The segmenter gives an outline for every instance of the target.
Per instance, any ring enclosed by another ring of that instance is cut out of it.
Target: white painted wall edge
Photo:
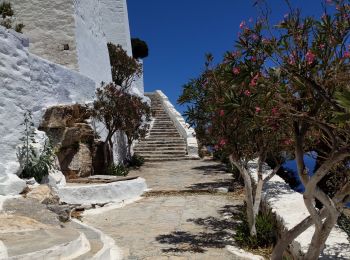
[[[94,255],[92,259],[97,260],[119,260],[123,259],[123,254],[121,249],[116,245],[115,240],[98,229],[83,223],[80,221],[76,219],[72,219],[73,222],[84,227],[85,228],[91,230],[97,234],[103,245],[102,249],[101,249]]]
[[[198,150],[198,142],[197,142],[195,130],[192,128],[187,124],[182,116],[175,108],[169,100],[167,96],[160,90],[156,90],[155,92],[160,98],[164,108],[166,112],[170,117],[174,123],[179,132],[181,136],[185,139],[187,147],[187,156],[194,159],[199,159]]]
[[[235,256],[240,258],[238,259],[247,260],[264,260],[265,258],[259,255],[257,255],[253,254],[235,246],[229,245],[225,247],[227,251],[228,251],[234,255]]]
[[[43,250],[30,253],[22,255],[14,256],[6,259],[13,260],[21,260],[44,259],[73,259],[82,255],[90,251],[90,244],[85,235],[80,233],[78,237],[72,241],[51,247]]]
[[[104,203],[118,202],[122,202],[140,197],[144,193],[147,188],[147,185],[145,179],[141,178],[131,180],[114,182],[106,184],[77,185],[72,185],[63,187],[58,189],[58,194],[60,198],[60,201],[70,204],[77,204],[86,205]]]

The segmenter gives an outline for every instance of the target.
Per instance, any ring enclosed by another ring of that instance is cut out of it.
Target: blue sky
[[[183,112],[184,108],[175,103],[182,90],[182,86],[191,79],[199,75],[203,68],[205,53],[211,52],[216,57],[216,61],[220,60],[226,51],[232,50],[239,30],[239,25],[242,20],[248,21],[250,17],[255,18],[258,14],[257,10],[253,5],[253,0],[219,0],[215,1],[209,0],[128,0],[129,20],[132,37],[137,37],[145,40],[148,44],[150,52],[144,63],[145,91],[160,89],[166,94],[179,111]],[[308,15],[320,16],[323,12],[320,0],[290,0],[293,6],[301,8],[303,14]],[[280,21],[288,10],[284,0],[268,0],[272,13],[272,21],[276,22]]]

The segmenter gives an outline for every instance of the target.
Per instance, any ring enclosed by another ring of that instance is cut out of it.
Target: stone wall
[[[24,1],[20,0],[9,0],[12,4],[18,21],[26,24],[22,32],[30,38],[30,52],[48,60],[75,70],[95,80],[97,86],[103,81],[106,82],[111,82],[111,76],[110,65],[107,46],[107,42],[122,45],[129,55],[132,56],[127,6],[126,0],[59,0],[55,1],[43,0]],[[68,51],[63,49],[65,45],[69,47]]]
[[[71,69],[78,70],[78,64],[75,31],[75,22],[73,0],[57,0],[53,1],[47,0],[10,0],[14,9],[17,20],[22,22],[26,25],[23,30],[24,34],[29,36],[30,40],[30,52],[50,61],[67,67]],[[64,50],[64,44],[68,44],[70,50]]]
[[[0,159],[0,183],[3,176],[17,173],[19,166],[16,156],[16,147],[19,143],[22,129],[20,125],[23,120],[23,115],[26,110],[32,110],[37,126],[42,114],[44,108],[58,104],[71,104],[76,102],[83,103],[89,100],[94,96],[95,86],[94,81],[80,74],[61,66],[42,59],[32,54],[28,51],[29,41],[26,37],[13,31],[6,30],[4,27],[0,27],[0,104],[0,130],[1,134],[0,143],[1,150]]]

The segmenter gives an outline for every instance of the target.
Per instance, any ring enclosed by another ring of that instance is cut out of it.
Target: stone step
[[[150,132],[168,132],[172,133],[174,132],[178,133],[177,129],[175,127],[170,129],[171,128],[162,128],[158,127],[156,128],[152,128]]]
[[[78,232],[77,230],[69,228],[51,228],[45,229],[43,228],[38,230],[6,233],[0,235],[1,239],[7,248],[8,255],[9,259],[17,260],[22,259],[73,259],[88,252],[90,249],[89,243],[84,234]]]
[[[178,151],[186,151],[186,146],[184,145],[142,145],[144,146],[139,146],[134,148],[134,150],[137,154],[138,151],[152,151],[156,150],[159,151],[164,150],[169,151],[173,150]]]
[[[155,128],[164,128],[171,129],[169,128],[173,129],[176,129],[175,125],[172,123],[157,123],[157,122],[153,124],[152,129]]]
[[[150,139],[145,139],[141,140],[138,144],[138,146],[146,144],[154,145],[158,145],[162,144],[167,145],[186,145],[185,141],[182,139],[173,140],[165,139],[154,139],[148,138]]]
[[[170,119],[172,118],[167,115],[157,115],[157,113],[154,117],[155,120],[172,120]]]
[[[160,134],[166,133],[171,134],[175,133],[178,134],[178,132],[176,128],[168,129],[170,128],[163,129],[165,128],[161,129],[155,128],[157,129],[152,128],[150,131],[150,133],[157,134],[162,133]]]
[[[176,161],[187,160],[191,160],[191,158],[183,156],[184,157],[180,156],[182,157],[159,157],[145,158],[146,163],[147,162],[164,161]]]
[[[155,156],[172,155],[186,155],[186,152],[184,151],[178,151],[174,150],[170,151],[158,151],[155,150],[151,151],[147,151],[149,152],[144,151],[142,152],[138,152],[138,154],[144,157],[145,156]]]
[[[154,134],[156,133],[151,133],[149,136],[149,138],[170,138],[179,137],[179,138],[181,137],[179,133],[158,133]]]
[[[156,138],[150,137],[146,139],[145,138],[145,142],[141,142],[140,144],[150,143],[157,144],[162,144],[160,143],[169,144],[186,144],[182,138],[174,139],[173,137],[172,139],[168,138],[159,138],[161,137]]]
[[[90,244],[90,251],[74,259],[77,260],[92,259],[103,247],[104,245],[102,241],[101,242],[100,234],[95,231],[94,230],[89,228],[84,225],[80,224],[76,221],[73,221],[69,223],[71,227],[77,230],[82,233],[84,233]]]
[[[155,119],[154,124],[158,125],[161,124],[171,125],[174,126],[174,124],[172,120],[170,119],[157,119],[156,117],[156,121]]]
[[[157,123],[157,122],[153,124],[151,129],[156,128],[160,128],[173,129],[177,129],[173,123],[172,122],[166,123]]]
[[[186,151],[186,146],[151,146],[147,145],[149,146],[145,146],[135,147],[134,150],[135,152],[142,151],[156,151],[154,150],[161,151]]]

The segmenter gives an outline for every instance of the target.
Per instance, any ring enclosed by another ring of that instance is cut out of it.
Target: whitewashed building
[[[26,110],[32,111],[37,125],[46,107],[61,104],[84,103],[93,100],[96,87],[100,85],[102,81],[109,83],[112,79],[107,45],[108,41],[122,46],[132,56],[127,6],[126,0],[33,0],[29,1],[17,0],[9,0],[12,4],[17,22],[21,22],[25,25],[22,35],[0,26],[0,130],[1,134],[0,143],[1,150],[0,157],[0,195],[13,194],[19,193],[23,187],[23,181],[17,177],[19,166],[16,155],[16,150],[21,134],[21,129],[20,125],[23,120],[23,115]],[[139,80],[132,86],[132,92],[143,96],[143,80]],[[121,152],[119,148],[122,144],[115,151],[116,161]]]

